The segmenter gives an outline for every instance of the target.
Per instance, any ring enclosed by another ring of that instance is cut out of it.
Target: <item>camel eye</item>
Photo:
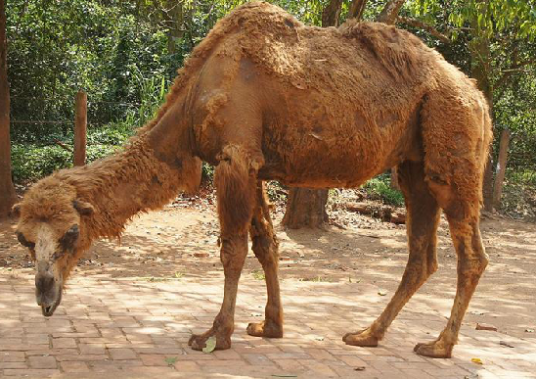
[[[75,224],[60,238],[59,243],[63,250],[68,250],[73,248],[74,244],[78,238],[79,236],[79,229],[78,225]]]
[[[16,232],[17,238],[21,245],[22,245],[28,248],[33,249],[35,248],[35,243],[27,241],[23,234],[20,232]]]

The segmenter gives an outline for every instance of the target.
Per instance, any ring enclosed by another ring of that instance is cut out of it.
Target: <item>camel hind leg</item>
[[[472,188],[473,196],[467,198],[468,188],[460,192],[457,185],[448,185],[444,183],[431,183],[430,186],[447,218],[453,242],[457,255],[457,289],[450,317],[446,327],[435,341],[428,343],[420,343],[415,346],[415,352],[421,355],[433,357],[451,357],[453,348],[457,341],[462,321],[478,282],[488,263],[488,258],[483,246],[479,228],[481,187],[478,185]],[[477,177],[482,177],[481,173],[473,173]]]
[[[427,182],[433,195],[446,215],[457,256],[457,289],[450,317],[446,327],[435,342],[419,344],[414,349],[418,354],[433,357],[450,357],[457,341],[461,323],[480,278],[489,262],[482,243],[479,228],[483,176],[489,143],[492,137],[491,130],[491,123],[487,106],[481,94],[471,87],[462,95],[449,97],[449,105],[445,101],[445,93],[432,94],[426,99],[421,115],[423,144],[425,148],[425,170]]]
[[[366,329],[360,332],[347,334],[342,338],[348,345],[365,346],[376,346],[383,337],[387,329],[405,304],[427,279],[437,269],[436,250],[436,232],[439,221],[440,212],[438,204],[430,192],[425,180],[423,162],[412,162],[406,161],[400,165],[398,169],[400,186],[404,195],[407,211],[407,231],[409,250],[409,258],[400,284],[396,292],[382,314]]]
[[[269,212],[268,204],[264,190],[263,182],[259,181],[257,186],[256,203],[253,214],[250,230],[250,235],[253,243],[252,248],[255,255],[261,264],[264,271],[268,298],[265,310],[265,320],[259,323],[250,323],[247,328],[247,333],[252,336],[275,338],[281,338],[283,335],[283,313],[281,303],[278,273],[278,261],[279,263],[278,242],[273,227]]]

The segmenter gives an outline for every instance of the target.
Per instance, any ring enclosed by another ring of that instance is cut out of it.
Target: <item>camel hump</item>
[[[291,36],[296,34],[295,29],[305,26],[293,16],[279,7],[266,2],[250,2],[236,8],[226,16],[220,20],[209,34],[207,39],[211,40],[211,34],[218,35],[228,35],[234,31],[239,30],[247,35],[254,35],[259,37],[271,35],[281,38],[287,35]]]
[[[423,73],[426,61],[433,55],[433,50],[429,48],[418,38],[412,34],[404,30],[398,29],[393,26],[375,22],[358,22],[351,20],[340,26],[339,30],[344,37],[356,39],[372,52],[376,58],[394,79],[410,81],[419,78]]]

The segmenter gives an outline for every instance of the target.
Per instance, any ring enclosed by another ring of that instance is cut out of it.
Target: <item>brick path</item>
[[[164,378],[184,377],[193,378],[270,378],[283,377],[316,378],[332,377],[357,378],[536,378],[536,340],[515,338],[500,333],[474,330],[474,324],[463,326],[459,345],[455,349],[454,358],[449,360],[423,358],[412,353],[414,343],[431,340],[447,322],[441,313],[431,310],[429,296],[418,295],[396,320],[380,348],[358,348],[345,346],[340,339],[344,333],[366,325],[381,311],[387,299],[377,295],[377,287],[370,284],[301,282],[293,279],[284,279],[282,285],[286,322],[286,337],[278,340],[257,339],[246,335],[245,328],[248,322],[260,319],[265,298],[264,283],[245,274],[241,282],[236,318],[237,322],[232,349],[206,354],[190,350],[186,344],[191,332],[200,332],[208,328],[219,307],[222,284],[221,273],[215,272],[205,277],[189,277],[161,282],[121,279],[89,278],[79,274],[70,282],[62,304],[51,319],[43,318],[34,300],[32,276],[26,274],[16,277],[0,276],[0,377],[25,376],[33,378]],[[479,358],[484,362],[481,366],[471,362],[471,358]],[[514,347],[501,345],[501,340]],[[437,294],[436,301],[441,301],[441,294]]]

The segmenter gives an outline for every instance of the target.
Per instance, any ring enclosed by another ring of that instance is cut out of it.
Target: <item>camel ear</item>
[[[15,217],[17,218],[20,217],[20,213],[21,205],[20,203],[15,203],[17,204],[14,204],[11,210],[11,214]]]
[[[94,207],[89,203],[82,201],[78,200],[74,200],[73,203],[74,208],[82,215],[85,216],[89,216],[93,214],[94,212]]]

